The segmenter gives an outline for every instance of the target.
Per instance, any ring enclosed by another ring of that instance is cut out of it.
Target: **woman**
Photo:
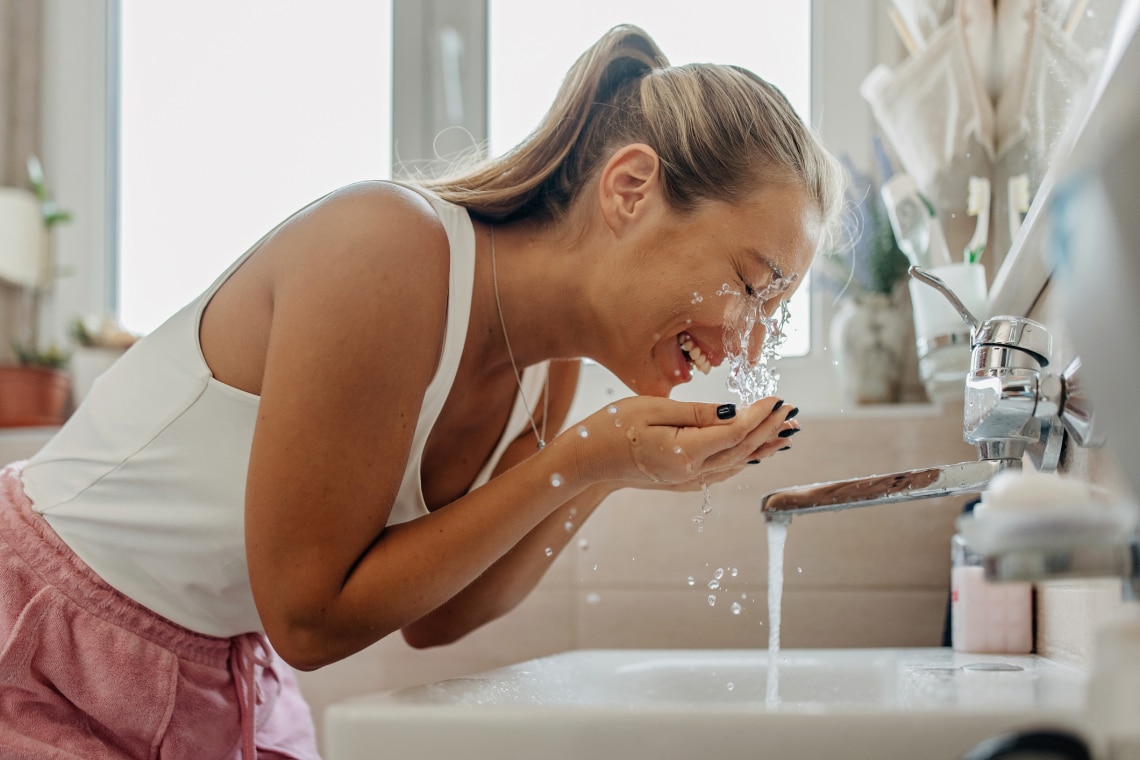
[[[311,204],[273,230],[201,296],[127,353],[98,383],[67,425],[39,454],[3,471],[0,689],[0,746],[5,757],[235,757],[315,757],[310,719],[289,668],[314,669],[355,653],[396,630],[417,648],[449,643],[511,609],[528,593],[576,528],[608,494],[622,487],[687,488],[723,479],[786,446],[797,427],[792,406],[768,397],[746,407],[669,401],[670,389],[727,358],[723,326],[730,301],[770,314],[809,267],[842,193],[836,164],[775,89],[742,69],[705,64],[671,69],[646,33],[627,25],[605,34],[571,69],[555,104],[535,134],[509,154],[447,179],[413,185],[373,182],[346,187]],[[599,361],[638,393],[564,429],[581,356]]]

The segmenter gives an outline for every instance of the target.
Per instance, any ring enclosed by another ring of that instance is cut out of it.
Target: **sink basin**
[[[546,657],[461,678],[351,699],[329,707],[325,719],[328,760],[360,760],[413,753],[417,756],[542,760],[633,758],[691,760],[698,757],[733,758],[957,758],[980,741],[1008,730],[1048,727],[1081,732],[1086,680],[1084,672],[1035,656],[968,655],[945,649],[782,650],[771,674],[767,650],[581,650]]]

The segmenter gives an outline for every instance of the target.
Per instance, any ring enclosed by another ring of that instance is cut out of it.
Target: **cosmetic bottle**
[[[973,552],[961,534],[955,534],[952,539],[951,598],[951,638],[953,650],[961,652],[1017,654],[1028,653],[1033,650],[1033,592],[1031,583],[1013,582],[994,583],[986,580],[981,556]]]

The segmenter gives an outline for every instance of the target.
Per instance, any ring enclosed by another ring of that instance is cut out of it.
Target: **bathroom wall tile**
[[[1087,669],[1091,666],[1097,628],[1118,612],[1122,603],[1121,581],[1112,579],[1057,581],[1039,584],[1037,594],[1037,626],[1036,649],[1040,654]]]
[[[613,495],[581,530],[588,548],[575,551],[577,582],[594,587],[674,587],[688,576],[699,576],[718,567],[737,566],[743,579],[759,586],[766,584],[767,544],[765,523],[759,512],[760,497],[772,488],[976,459],[975,450],[961,442],[960,409],[916,421],[902,418],[824,419],[806,423],[794,449],[761,462],[728,482],[712,486],[712,512],[702,515],[702,493],[626,490]],[[804,568],[802,573],[788,579],[790,585],[862,587],[873,586],[939,586],[948,582],[949,538],[965,497],[872,507],[838,513],[805,516],[793,522],[788,543],[788,564]]]
[[[589,592],[579,598],[577,647],[587,648],[767,648],[769,625],[766,594],[730,589],[711,592],[706,588],[695,588],[689,591],[625,591]],[[789,589],[784,593],[781,616],[781,645],[790,648],[940,646],[948,596],[945,591],[898,590],[887,591],[797,590]],[[739,614],[732,612],[733,601],[742,605]],[[709,606],[709,593],[716,593],[715,605]]]

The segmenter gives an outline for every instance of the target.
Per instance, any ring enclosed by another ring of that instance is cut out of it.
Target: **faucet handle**
[[[1104,445],[1106,437],[1100,425],[1096,423],[1093,405],[1081,381],[1081,358],[1075,356],[1060,375],[1049,374],[1041,378],[1038,389],[1038,398],[1035,416],[1041,419],[1058,418],[1076,444],[1082,447],[1098,447]]]
[[[979,326],[979,321],[954,292],[943,280],[929,271],[916,265],[911,265],[908,271],[910,276],[934,288],[944,295],[970,328],[972,336]]]
[[[1051,336],[1045,326],[1029,318],[1009,316],[995,316],[981,322],[942,279],[926,269],[913,265],[907,270],[912,277],[936,289],[945,296],[971,330],[971,342],[973,346],[985,345],[1015,348],[1030,354],[1040,367],[1048,366],[1052,348]]]
[[[974,333],[974,345],[1002,346],[1019,349],[1031,355],[1041,368],[1049,365],[1052,351],[1052,338],[1047,328],[1040,323],[1024,317],[996,316],[986,320]]]

